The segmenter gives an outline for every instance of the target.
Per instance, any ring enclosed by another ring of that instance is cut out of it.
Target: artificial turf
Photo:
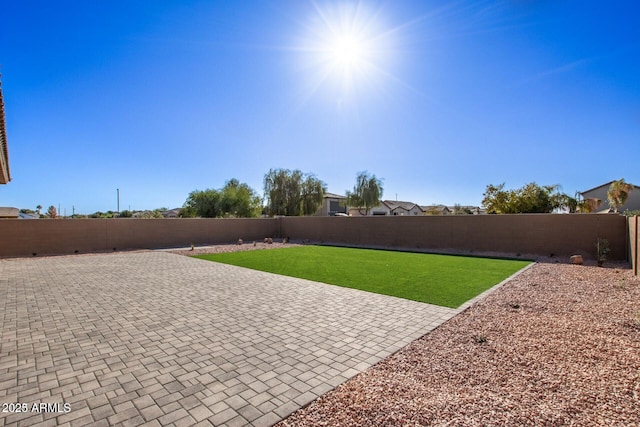
[[[529,261],[484,258],[390,251],[321,246],[303,246],[288,248],[201,255],[195,256],[199,258],[274,273],[423,302],[455,308],[503,280],[530,263]]]

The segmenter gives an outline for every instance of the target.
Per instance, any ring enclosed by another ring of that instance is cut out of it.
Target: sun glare
[[[336,38],[332,43],[330,53],[336,64],[341,67],[346,68],[364,61],[366,54],[366,47],[364,43],[351,35],[347,34]]]
[[[340,92],[338,96],[342,97],[354,92],[367,90],[374,86],[380,87],[380,80],[388,77],[387,69],[390,53],[393,49],[391,37],[394,31],[385,28],[381,19],[382,12],[368,9],[360,2],[353,3],[329,3],[322,5],[313,2],[314,12],[307,26],[308,33],[303,44],[299,50],[307,61],[304,66],[310,77],[310,91],[315,93],[331,87]]]

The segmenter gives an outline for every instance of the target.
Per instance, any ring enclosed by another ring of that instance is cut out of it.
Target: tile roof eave
[[[612,183],[616,181],[617,180],[613,180],[608,182],[592,188],[584,191],[580,192],[581,195],[585,195],[584,194],[603,187],[607,187],[611,185]],[[630,184],[637,188],[639,187],[634,184],[627,182],[627,184]]]

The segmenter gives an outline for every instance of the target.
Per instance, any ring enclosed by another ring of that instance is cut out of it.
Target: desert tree
[[[356,183],[352,191],[346,191],[346,199],[345,203],[349,206],[355,207],[362,213],[363,208],[365,215],[368,215],[370,210],[374,207],[379,205],[383,194],[383,185],[381,180],[377,178],[374,174],[370,174],[366,171],[362,171],[357,173]]]
[[[602,202],[602,200],[597,198],[587,198],[579,202],[578,206],[578,210],[583,213],[589,213],[594,212],[601,206]]]
[[[160,209],[156,209],[152,210],[146,210],[140,213],[138,218],[143,219],[160,219],[164,218],[162,214],[162,210]]]
[[[241,183],[235,178],[226,182],[222,189],[216,189],[194,190],[188,196],[184,204],[180,215],[183,217],[197,217],[210,218],[233,217],[257,217],[261,208],[261,200],[254,190],[247,183]]]
[[[569,194],[564,194],[563,197],[564,198],[563,205],[568,209],[569,213],[575,213],[579,211],[580,201],[580,195],[577,191],[573,197],[568,195]]]
[[[487,211],[487,213],[500,214],[531,213],[551,213],[556,209],[566,207],[568,203],[566,195],[559,192],[560,187],[556,185],[541,186],[533,182],[520,188],[512,190],[504,190],[505,184],[495,185],[488,185],[483,196],[482,205]]]
[[[289,216],[310,215],[314,214],[321,205],[326,191],[326,184],[320,180],[313,174],[306,174],[299,170],[277,169],[270,169],[268,173],[264,176],[264,194],[267,203],[266,210],[269,215],[285,215]]]
[[[55,206],[51,205],[47,210],[47,216],[50,218],[54,218],[54,219],[58,217],[57,208],[56,210]]]
[[[327,190],[326,184],[320,180],[315,175],[309,174],[304,177],[301,187],[301,207],[302,215],[312,215],[316,213],[318,209],[322,204],[324,196]]]
[[[259,215],[261,208],[261,199],[256,193],[248,184],[240,182],[235,178],[226,182],[224,187],[220,190],[221,196],[221,209],[224,217],[231,217],[242,218],[255,217]]]
[[[221,196],[219,191],[214,189],[206,189],[204,190],[195,190],[190,193],[189,194],[184,204],[181,212],[181,216],[186,217],[195,217],[212,218],[221,217],[222,212],[220,208],[220,202]]]

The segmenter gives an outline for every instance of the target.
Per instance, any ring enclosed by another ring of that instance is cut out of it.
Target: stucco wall
[[[541,214],[522,214],[518,215],[480,215],[397,217],[281,217],[281,234],[294,239],[307,239],[329,243],[359,246],[408,248],[445,252],[459,252],[549,255],[563,255],[580,254],[587,258],[594,259],[595,241],[599,237],[608,239],[612,250],[608,259],[623,260],[627,258],[627,241],[625,217],[618,215],[586,214],[567,215]]]
[[[278,219],[122,219],[41,219],[35,220],[5,219],[0,220],[0,256],[26,256],[52,254],[65,254],[115,250],[172,247],[181,246],[186,247],[192,244],[225,243],[233,242],[240,238],[246,241],[261,240],[265,237],[274,236],[278,233]]]

